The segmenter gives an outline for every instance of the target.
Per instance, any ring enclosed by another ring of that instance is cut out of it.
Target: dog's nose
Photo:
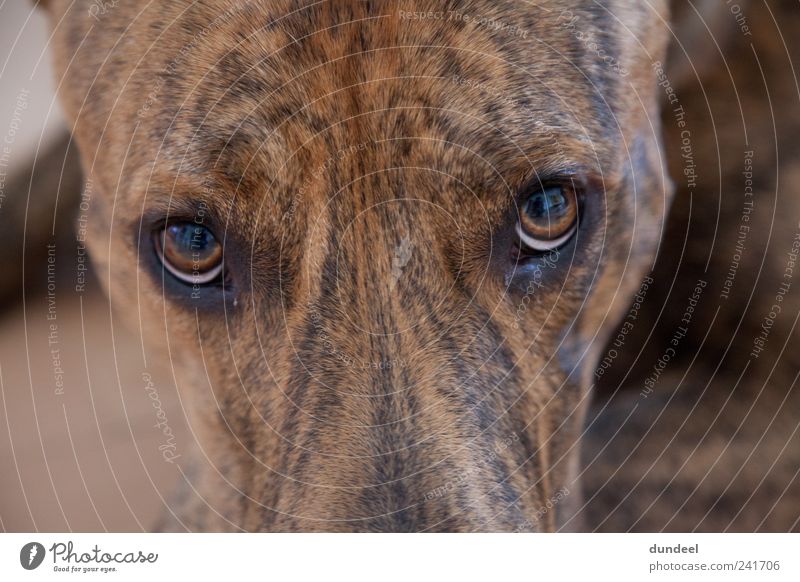
[[[356,360],[347,366],[331,354],[308,364],[304,394],[295,403],[303,409],[291,427],[294,446],[287,451],[279,499],[288,503],[279,509],[293,521],[280,527],[329,531],[373,531],[410,532],[511,530],[523,527],[524,520],[517,504],[519,494],[511,483],[520,453],[513,451],[523,440],[512,432],[499,434],[501,423],[483,425],[478,417],[498,418],[476,399],[477,384],[457,380],[458,368],[433,349],[423,356],[402,350],[393,352],[402,363],[397,366],[361,367]],[[388,344],[372,339],[377,354],[388,354]],[[367,350],[360,350],[361,358],[369,358]]]

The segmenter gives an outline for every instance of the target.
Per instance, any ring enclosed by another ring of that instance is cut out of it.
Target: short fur
[[[182,464],[194,487],[173,506],[167,529],[277,531],[544,531],[579,527],[578,444],[601,351],[652,264],[672,189],[662,157],[660,114],[662,96],[654,63],[666,59],[668,10],[664,2],[510,2],[223,1],[106,3],[56,0],[48,1],[62,98],[95,193],[90,221],[90,252],[114,304],[172,359],[203,454]],[[519,191],[531,180],[573,172],[588,184],[580,235],[549,264],[518,265],[507,255]],[[166,216],[192,218],[200,214],[225,238],[225,257],[235,281],[224,294],[203,289],[195,296],[159,269],[148,235]]]

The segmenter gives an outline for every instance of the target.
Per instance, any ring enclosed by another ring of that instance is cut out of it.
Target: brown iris
[[[546,185],[532,193],[524,202],[521,209],[517,230],[522,245],[534,251],[548,251],[559,247],[569,240],[577,229],[578,215],[578,201],[574,188],[568,185]]]
[[[155,235],[156,250],[165,268],[178,278],[184,282],[197,285],[208,283],[218,278],[222,271],[222,246],[208,228],[202,225],[189,222],[182,222],[168,225]]]

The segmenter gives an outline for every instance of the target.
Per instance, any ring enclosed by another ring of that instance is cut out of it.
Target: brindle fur
[[[192,485],[170,509],[165,529],[296,531],[499,531],[582,529],[579,449],[596,363],[653,258],[671,196],[660,140],[660,98],[652,62],[666,59],[668,9],[660,2],[439,2],[289,1],[119,2],[92,19],[92,1],[48,1],[62,99],[94,189],[90,241],[91,255],[116,307],[173,361],[202,452],[180,465]],[[580,236],[547,268],[520,321],[517,313],[534,272],[509,261],[507,254],[517,191],[530,179],[569,171],[587,177],[590,195]],[[195,299],[158,270],[145,233],[167,215],[193,218],[199,210],[225,236],[226,260],[235,274],[234,288],[222,298],[205,291]],[[495,19],[527,32],[524,36],[452,19],[403,20],[398,11],[450,11]],[[627,76],[607,65],[568,27],[564,11],[628,72]],[[412,249],[399,277],[393,259],[401,245]]]

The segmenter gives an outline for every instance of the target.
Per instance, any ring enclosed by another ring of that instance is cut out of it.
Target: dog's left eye
[[[573,186],[566,184],[551,184],[538,187],[522,201],[516,230],[521,249],[531,252],[547,252],[561,247],[571,239],[578,227],[578,197]]]
[[[223,267],[222,261],[223,257],[222,246],[210,230],[204,226],[189,222],[181,222],[167,225],[155,234],[155,245],[157,253],[164,267],[177,278],[186,283],[194,285],[201,285],[215,281],[220,277]]]

